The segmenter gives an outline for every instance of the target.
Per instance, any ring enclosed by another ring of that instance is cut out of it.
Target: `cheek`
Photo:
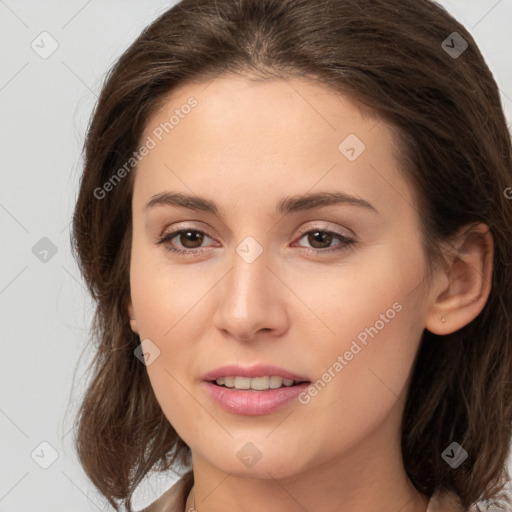
[[[194,314],[193,307],[207,291],[210,284],[211,279],[198,276],[198,272],[192,272],[192,265],[171,265],[163,248],[146,247],[143,242],[135,239],[132,249],[130,272],[130,284],[131,296],[141,338],[154,338],[164,341],[171,337],[176,329],[190,323],[190,313]]]
[[[315,271],[315,275],[293,280],[291,272],[287,282],[293,282],[293,291],[302,301],[290,303],[291,324],[306,325],[318,333],[317,338],[308,340],[317,348],[321,347],[324,355],[332,352],[341,353],[349,348],[352,340],[358,337],[364,343],[365,339],[389,339],[385,346],[397,346],[401,343],[407,343],[410,331],[416,323],[421,323],[421,301],[418,296],[424,289],[424,259],[419,245],[407,245],[394,241],[373,246],[359,252],[342,264]]]
[[[148,249],[134,244],[131,261],[130,276],[131,297],[135,312],[141,341],[148,339],[159,349],[159,355],[146,367],[153,391],[166,417],[186,443],[190,436],[195,434],[195,422],[193,418],[198,416],[197,403],[191,399],[191,380],[195,375],[194,364],[197,359],[197,341],[205,337],[209,324],[211,330],[211,314],[204,311],[205,301],[201,301],[219,278],[210,272],[204,271],[209,277],[205,278],[192,271],[192,266],[184,265],[171,267],[160,250]]]
[[[322,350],[314,353],[321,355],[315,360],[316,375],[319,379],[314,386],[316,395],[309,397],[311,409],[309,415],[314,424],[313,428],[327,434],[329,430],[328,424],[341,417],[344,421],[336,423],[340,441],[368,434],[380,425],[395,405],[402,405],[414,360],[424,327],[422,322],[421,281],[423,274],[423,260],[420,251],[405,259],[391,250],[387,255],[382,251],[377,265],[365,265],[365,271],[352,278],[342,277],[336,287],[344,290],[335,304],[327,305],[324,313],[337,336],[325,336]]]

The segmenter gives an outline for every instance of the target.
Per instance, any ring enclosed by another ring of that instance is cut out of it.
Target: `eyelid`
[[[199,232],[207,236],[212,239],[216,239],[210,235],[208,228],[201,227],[201,223],[197,225],[190,224],[186,222],[171,225],[166,227],[160,235],[157,235],[157,239],[161,240],[169,235],[175,236],[181,232],[189,230]],[[194,220],[189,222],[195,222]]]
[[[325,223],[327,222],[317,221],[321,224],[311,226],[311,225],[304,227],[299,228],[299,235],[301,236],[306,233],[310,232],[311,230],[326,231],[332,232],[344,237],[354,239],[356,238],[353,232],[347,228],[334,227],[330,227]],[[342,232],[343,229],[347,231],[347,233]]]
[[[342,228],[336,227],[332,228],[326,225],[326,221],[315,221],[320,224],[310,226],[312,225],[307,225],[298,229],[298,234],[302,236],[303,234],[307,233],[312,230],[317,229],[320,231],[330,231],[345,237],[350,238],[357,238],[351,229],[346,228]],[[198,227],[196,225],[192,225],[184,223],[183,226],[179,224],[173,227],[172,231],[169,231],[168,234],[177,234],[177,232],[188,229],[200,232],[208,236],[213,239],[214,237],[210,236],[206,228]],[[160,236],[159,238],[166,236],[167,227]],[[347,233],[340,232],[341,228],[349,232]]]

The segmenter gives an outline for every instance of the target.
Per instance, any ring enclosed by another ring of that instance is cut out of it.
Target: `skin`
[[[192,95],[199,103],[140,163],[135,176],[133,200],[133,235],[130,273],[131,297],[128,306],[132,330],[158,347],[161,353],[147,368],[150,381],[165,416],[192,450],[196,509],[200,512],[231,511],[259,512],[338,511],[426,512],[428,498],[417,492],[405,474],[400,451],[400,423],[411,370],[424,328],[443,335],[457,330],[478,315],[488,298],[492,256],[492,239],[483,224],[473,230],[482,235],[454,240],[446,252],[446,264],[437,268],[428,284],[425,256],[419,236],[419,217],[412,189],[403,178],[391,149],[393,140],[388,125],[362,113],[354,103],[317,82],[299,79],[257,81],[243,76],[225,76],[208,83],[188,84],[174,90],[148,121],[143,141]],[[229,362],[249,366],[259,362],[275,364],[316,381],[347,351],[358,334],[373,325],[397,302],[402,308],[307,405],[294,401],[275,413],[257,416],[242,416],[222,410],[205,393],[200,386],[203,374]],[[282,215],[274,211],[277,202],[287,196],[320,191],[341,191],[370,202],[378,212],[355,205],[339,204]],[[219,205],[218,215],[163,205],[145,211],[144,206],[156,194],[168,191],[203,196]],[[174,254],[156,243],[163,234],[186,227],[206,231],[204,239],[176,235],[168,244],[192,252],[206,248],[199,256]],[[349,161],[337,147],[350,134],[355,134],[367,147],[355,161]],[[235,250],[248,235],[255,239],[264,252],[249,264]],[[250,441],[261,453],[261,459],[250,468],[241,463],[236,453]],[[325,240],[302,233],[313,229],[337,231],[357,241],[347,247],[335,237]],[[335,245],[344,249],[321,254]],[[186,509],[194,503],[190,495]]]

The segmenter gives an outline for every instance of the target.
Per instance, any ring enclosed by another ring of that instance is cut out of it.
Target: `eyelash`
[[[192,249],[179,249],[167,243],[178,235],[189,232],[198,233],[211,238],[207,233],[201,230],[190,227],[190,228],[185,227],[179,230],[173,231],[162,236],[157,243],[157,245],[163,245],[166,250],[179,255],[198,255],[203,253],[209,248],[208,247]],[[300,234],[299,240],[311,233],[320,233],[333,235],[341,241],[342,243],[332,248],[322,249],[313,249],[300,246],[308,252],[316,255],[346,250],[350,249],[356,242],[355,240],[335,231],[325,229],[313,228]]]

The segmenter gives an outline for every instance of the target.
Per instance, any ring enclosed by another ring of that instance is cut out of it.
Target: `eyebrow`
[[[358,206],[374,212],[378,214],[379,212],[372,204],[365,200],[342,192],[319,192],[287,197],[278,202],[276,208],[276,212],[284,214],[313,209],[336,204],[345,204]],[[170,206],[186,208],[191,210],[208,212],[216,215],[220,212],[218,206],[212,201],[202,197],[193,195],[188,195],[180,193],[162,192],[151,197],[150,201],[146,204],[144,209],[148,210],[158,206]]]

